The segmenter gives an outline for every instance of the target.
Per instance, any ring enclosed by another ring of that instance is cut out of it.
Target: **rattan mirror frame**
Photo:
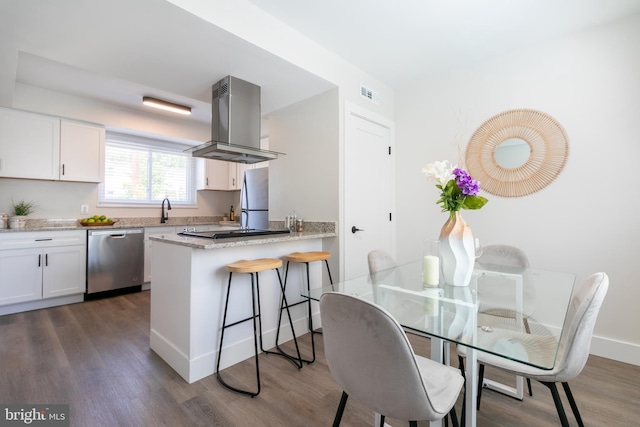
[[[467,170],[474,179],[480,181],[482,190],[494,195],[508,197],[519,197],[537,192],[552,183],[563,169],[568,158],[569,148],[567,135],[560,123],[546,113],[529,109],[516,109],[503,112],[492,117],[483,123],[472,136],[466,148],[465,160]],[[524,164],[515,168],[506,168],[497,163],[494,154],[498,145],[510,138],[518,138],[526,141],[530,148],[530,156]]]

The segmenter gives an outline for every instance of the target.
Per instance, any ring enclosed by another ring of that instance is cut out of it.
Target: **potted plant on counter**
[[[36,210],[36,204],[31,201],[28,202],[23,200],[17,203],[13,203],[13,216],[10,217],[9,222],[9,227],[13,229],[18,228],[24,228],[26,223],[26,217],[30,214]]]

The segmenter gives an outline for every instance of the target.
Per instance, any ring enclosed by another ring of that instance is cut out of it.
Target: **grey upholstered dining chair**
[[[493,326],[505,327],[505,319],[516,320],[516,314],[514,306],[516,292],[513,280],[502,278],[492,278],[492,282],[478,283],[482,288],[482,292],[478,291],[478,324]],[[503,267],[512,268],[516,272],[524,270],[530,266],[526,253],[519,248],[508,245],[496,244],[483,247],[481,256],[477,260],[478,267],[497,265]],[[524,274],[522,287],[523,299],[522,316],[523,326],[526,332],[530,333],[528,320],[535,308],[535,290],[532,279],[528,274]],[[479,380],[477,395],[477,408],[479,411],[483,387],[483,383]],[[460,366],[463,367],[464,348],[458,347],[458,357]],[[531,380],[527,378],[527,383],[529,395],[533,395],[532,391]],[[484,365],[480,364],[479,374],[482,378],[484,372]],[[518,328],[514,323],[513,327]]]
[[[492,280],[492,283],[483,284],[483,288],[479,296],[479,313],[500,317],[515,318],[515,313],[512,308],[515,297],[515,290],[505,291],[505,285],[513,285],[513,280],[508,283]],[[530,267],[527,255],[523,250],[513,246],[501,244],[497,245],[488,245],[482,249],[482,253],[477,260],[478,267],[498,265],[519,273]],[[533,285],[533,281],[528,274],[523,274],[523,289],[524,303],[522,310],[524,326],[528,328],[527,318],[532,315],[535,308],[535,289]]]
[[[418,420],[439,420],[451,413],[453,424],[457,425],[454,407],[464,381],[463,377],[455,368],[415,355],[401,325],[383,308],[362,299],[346,294],[333,292],[322,295],[320,302],[320,312],[323,326],[325,355],[330,370],[335,380],[344,389],[333,426],[339,426],[349,396],[382,416],[380,425],[384,425],[384,416],[410,422],[415,427]]]
[[[376,249],[368,253],[368,263],[369,273],[371,274],[397,266],[395,259],[391,255],[386,252],[382,250]]]
[[[572,297],[559,344],[554,369],[546,370],[483,352],[478,352],[478,362],[500,368],[509,372],[539,381],[550,389],[562,426],[569,426],[556,384],[561,383],[564,389],[576,420],[580,427],[584,425],[568,383],[580,374],[588,359],[593,331],[599,311],[609,287],[609,278],[603,271],[590,275]],[[546,337],[522,334],[522,344],[525,349],[530,360],[534,360],[537,354],[545,354],[545,347],[549,342]],[[554,348],[556,343],[551,343]]]

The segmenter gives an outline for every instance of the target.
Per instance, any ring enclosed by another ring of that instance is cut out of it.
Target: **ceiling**
[[[254,4],[318,43],[395,89],[405,87],[417,79],[447,71],[468,63],[523,48],[591,27],[604,24],[640,12],[640,0],[347,0],[300,1],[292,0],[249,0]]]
[[[0,63],[6,70],[14,60],[12,56],[18,53],[15,75],[5,79],[0,69],[0,93],[12,93],[16,82],[106,102],[142,111],[150,111],[140,103],[143,95],[147,95],[192,107],[194,113],[187,120],[210,121],[211,85],[230,74],[262,87],[262,112],[267,113],[328,90],[335,86],[163,0],[59,0],[53,1],[31,0],[0,0]],[[157,114],[172,114],[158,110]]]
[[[323,92],[334,85],[275,56],[163,0],[55,0],[1,0],[0,5],[0,61],[5,69],[0,71],[0,94],[12,93],[16,82],[103,101],[141,111],[141,96],[148,95],[193,107],[191,120],[210,121],[210,86],[224,76],[232,75],[262,86],[262,111],[267,113]],[[461,65],[544,41],[640,12],[640,0],[402,0],[325,0],[318,2],[291,0],[248,0],[304,35],[339,55],[392,88],[399,89],[424,76],[433,75]],[[16,64],[15,74],[7,74],[8,64]]]

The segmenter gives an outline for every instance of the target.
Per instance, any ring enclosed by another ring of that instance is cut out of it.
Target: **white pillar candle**
[[[423,260],[423,283],[429,285],[435,286],[439,285],[439,257],[431,255],[426,255]]]

